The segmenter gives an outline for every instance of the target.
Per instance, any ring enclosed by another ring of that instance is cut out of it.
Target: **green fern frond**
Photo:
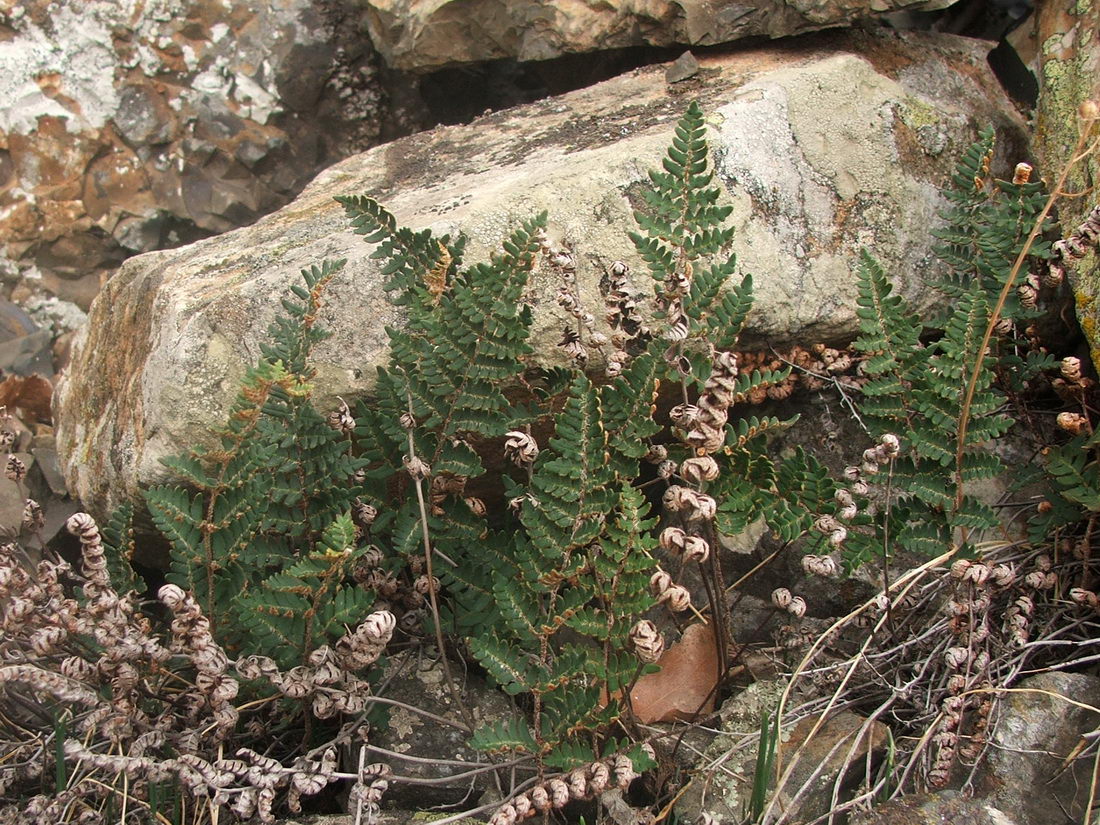
[[[425,310],[434,303],[435,298],[428,286],[428,276],[446,261],[450,270],[456,269],[461,261],[464,241],[452,242],[448,235],[437,240],[428,229],[417,233],[398,226],[395,217],[371,197],[363,196],[338,196],[334,199],[343,205],[350,220],[353,231],[364,236],[366,243],[379,244],[370,257],[385,261],[381,273],[387,278],[383,285],[387,291],[398,293],[390,298],[397,306],[408,306],[414,310]]]
[[[1095,457],[1088,448],[1086,436],[1078,436],[1061,447],[1050,450],[1047,456],[1047,468],[1059,494],[1067,500],[1083,507],[1092,512],[1100,511],[1100,466]]]
[[[515,695],[529,691],[533,679],[527,666],[523,664],[525,655],[514,645],[498,637],[494,632],[483,636],[469,638],[467,642],[472,653],[503,690],[510,695]]]
[[[659,357],[660,342],[654,340],[649,343],[646,351],[635,357],[621,375],[600,390],[600,397],[610,459],[610,469],[621,479],[632,479],[638,475],[638,460],[646,453],[648,439],[660,432],[660,426],[654,421],[651,410],[655,402],[659,376],[665,367]]]
[[[999,526],[1001,522],[996,513],[990,506],[970,496],[964,496],[959,506],[950,506],[948,514],[948,525],[953,530],[964,528],[971,530],[986,530],[993,529]]]
[[[662,163],[664,172],[651,171],[649,175],[651,187],[641,190],[648,209],[634,211],[635,220],[642,231],[628,233],[656,280],[664,282],[674,270],[680,253],[690,260],[712,255],[726,248],[732,240],[733,228],[723,226],[733,207],[716,205],[721,189],[710,186],[714,173],[708,171],[708,154],[703,113],[697,102],[693,102],[676,126],[673,140]]]
[[[733,348],[742,330],[753,303],[753,285],[751,275],[746,274],[739,285],[732,286],[726,290],[716,304],[712,304],[709,314],[706,319],[708,327],[707,336],[717,350],[729,350]]]
[[[1023,245],[1045,202],[1041,183],[1013,183],[993,180],[988,171],[994,142],[993,128],[986,128],[960,161],[953,177],[954,188],[944,193],[951,206],[940,214],[946,225],[932,233],[940,242],[933,250],[947,268],[936,286],[948,297],[962,297],[975,282],[991,295],[1000,290],[1008,276]],[[1002,318],[1032,318],[1036,313],[1022,306],[1014,292],[1010,293],[1002,312]],[[1031,257],[1039,259],[1047,256],[1049,247],[1041,240],[1028,252]]]
[[[125,502],[114,510],[101,531],[108,571],[113,586],[118,594],[133,591],[143,592],[145,585],[136,573],[132,565],[136,544],[133,526],[134,508],[133,503]]]
[[[558,419],[555,435],[534,465],[530,486],[530,497],[524,504],[521,519],[530,536],[533,548],[547,561],[554,563],[597,538],[601,532],[607,514],[614,506],[613,475],[607,461],[608,439],[603,424],[599,394],[588,379],[582,374],[575,379],[564,408]]]
[[[788,428],[796,421],[798,417],[782,420],[773,416],[758,417],[751,416],[746,419],[740,419],[728,429],[726,441],[728,447],[734,450],[742,449],[748,442],[769,432]]]
[[[308,360],[313,346],[331,334],[316,325],[316,318],[321,306],[323,293],[332,280],[345,267],[346,259],[324,261],[320,267],[314,266],[300,271],[305,287],[293,285],[292,290],[301,303],[283,299],[282,305],[286,314],[277,316],[269,330],[270,343],[261,344],[261,351],[265,359],[272,363],[281,362],[289,372],[298,375],[306,375],[308,368]]]
[[[789,378],[792,370],[789,366],[779,370],[755,370],[747,374],[743,373],[736,379],[733,391],[733,404],[739,404],[745,403],[754,391],[783,383]]]
[[[470,742],[471,747],[489,754],[507,752],[534,754],[538,752],[539,748],[530,730],[524,721],[514,718],[506,720],[499,720],[494,723],[477,728],[472,735]]]

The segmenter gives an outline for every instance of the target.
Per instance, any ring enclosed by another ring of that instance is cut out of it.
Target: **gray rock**
[[[9,341],[37,331],[38,327],[34,321],[23,308],[9,301],[0,300],[0,341]]]
[[[314,352],[320,401],[363,396],[372,390],[376,366],[388,360],[384,325],[401,324],[401,314],[386,300],[371,249],[352,233],[334,195],[368,193],[383,202],[405,226],[468,234],[467,261],[483,260],[517,222],[547,208],[550,235],[577,255],[580,297],[599,316],[599,281],[613,260],[629,261],[638,294],[651,294],[649,280],[627,236],[637,191],[660,161],[689,98],[697,97],[707,112],[717,172],[733,210],[740,266],[755,277],[757,303],[747,331],[750,342],[849,339],[856,329],[854,268],[861,248],[870,247],[918,305],[929,300],[919,278],[931,260],[929,232],[953,158],[974,138],[973,123],[997,123],[1003,147],[1019,145],[1021,124],[986,69],[983,48],[974,41],[948,36],[854,34],[816,39],[800,50],[760,48],[704,57],[699,76],[669,87],[661,65],[642,69],[584,90],[485,117],[470,126],[440,128],[370,150],[322,173],[294,203],[246,228],[181,249],[148,254],[126,261],[98,297],[58,395],[58,449],[71,490],[99,515],[145,486],[166,479],[159,458],[211,442],[210,430],[223,424],[244,372],[258,358],[267,328],[301,269],[327,258],[349,258],[345,271],[334,281],[320,323],[335,333]],[[545,365],[566,363],[557,345],[565,317],[553,299],[558,284],[536,272],[530,301],[534,309],[533,346]],[[931,156],[915,138],[915,129],[933,124],[944,133],[950,149]]]
[[[466,772],[477,764],[489,764],[487,757],[468,746],[470,735],[462,727],[462,714],[454,704],[441,662],[424,656],[411,656],[391,659],[385,675],[386,696],[413,708],[425,708],[457,724],[452,726],[424,717],[404,707],[387,707],[388,723],[370,732],[370,743],[398,755],[372,754],[367,761],[385,761],[400,775],[433,781],[432,785],[405,785],[394,782],[386,795],[387,804],[416,809],[442,805],[454,805],[479,798],[487,792],[495,793],[495,782],[491,772],[447,782],[449,776]],[[503,693],[475,675],[462,679],[463,700],[480,727],[514,716],[518,713]]]
[[[778,810],[784,811],[790,822],[809,822],[828,813],[833,807],[834,784],[841,783],[840,801],[845,800],[845,791],[864,777],[864,759],[877,759],[887,739],[886,726],[876,721],[871,722],[851,712],[841,711],[828,718],[810,735],[819,720],[818,716],[807,717],[783,733],[781,746],[785,766],[792,767],[777,801]],[[705,814],[720,825],[732,825],[743,822],[752,792],[762,712],[774,713],[784,686],[782,681],[755,682],[725,703],[720,712],[722,732],[709,747],[699,761],[696,776],[676,807],[681,818],[695,823]],[[769,800],[774,796],[774,781],[769,787]]]
[[[29,334],[0,343],[0,370],[17,375],[28,376],[37,374],[48,377],[53,375],[51,348],[53,336],[49,330],[37,330]]]
[[[167,142],[172,138],[174,123],[174,114],[164,99],[147,86],[128,86],[120,92],[118,108],[112,119],[121,133],[133,145],[153,145]]]
[[[637,46],[714,45],[759,36],[774,38],[845,25],[861,19],[905,9],[926,10],[948,6],[951,0],[876,0],[870,3],[841,0],[754,0],[750,2],[716,2],[705,0],[657,0],[631,4],[576,0],[471,0],[369,0],[368,22],[371,39],[391,67],[423,72],[451,64],[510,58],[524,61],[553,59],[567,53],[580,53]]]
[[[964,797],[952,792],[917,794],[875,806],[872,810],[853,813],[850,825],[942,825],[946,823],[953,825],[1018,825],[1018,820],[983,800]]]
[[[49,331],[55,336],[81,328],[87,322],[87,314],[73,303],[52,296],[31,298],[24,303],[24,307],[29,315],[36,320],[41,328]]]
[[[369,146],[379,133],[380,87],[364,58],[369,49],[358,29],[359,10],[348,0],[289,0],[277,3],[226,2],[192,3],[185,0],[22,0],[0,4],[0,183],[0,250],[11,260],[39,265],[46,289],[86,307],[99,285],[99,278],[131,253],[175,244],[167,219],[189,240],[242,225],[288,202],[322,166]],[[358,80],[348,88],[327,85],[336,71]],[[351,51],[336,48],[347,39],[358,45]],[[374,109],[362,107],[360,98],[374,100]]]
[[[666,71],[666,80],[670,83],[675,83],[684,81],[696,75],[700,69],[700,65],[698,61],[690,51],[685,51]]]
[[[1037,675],[1021,681],[1012,692],[1003,697],[987,763],[980,777],[979,786],[990,803],[1003,810],[1010,811],[1021,825],[1060,825],[1085,821],[1094,761],[1092,757],[1065,763],[1064,759],[1082,742],[1082,735],[1096,730],[1100,723],[1100,714],[1068,701],[1100,707],[1100,678],[1076,673],[1051,672]]]

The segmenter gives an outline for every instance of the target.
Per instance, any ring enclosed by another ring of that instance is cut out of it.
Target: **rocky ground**
[[[334,291],[333,340],[318,353],[318,368],[333,395],[363,395],[384,352],[380,320],[394,321],[362,242],[349,232],[332,195],[370,192],[413,228],[462,229],[471,237],[471,259],[494,246],[512,220],[549,207],[553,236],[582,260],[582,296],[598,304],[601,273],[630,249],[622,234],[636,185],[666,143],[670,126],[691,99],[701,99],[710,117],[719,176],[734,209],[742,267],[758,278],[758,308],[749,337],[772,344],[843,343],[855,334],[850,270],[861,247],[871,246],[917,298],[940,186],[978,125],[996,124],[1002,169],[1029,155],[1028,124],[1036,88],[1026,6],[986,2],[845,4],[654,2],[626,15],[606,3],[442,3],[293,0],[277,3],[0,0],[0,397],[26,477],[0,480],[0,528],[18,534],[27,496],[44,505],[43,541],[63,543],[58,528],[79,505],[99,514],[160,478],[158,458],[202,441],[222,419],[282,294],[301,268],[326,257],[350,257],[349,275]],[[896,801],[852,819],[862,825],[945,821],[1029,825],[1082,820],[1092,766],[1059,764],[1100,721],[1088,706],[1068,711],[1057,695],[1100,707],[1100,682],[1089,675],[1051,673],[1027,679],[1003,709],[994,756],[971,784],[982,792],[977,800],[947,792]],[[683,817],[737,821],[760,711],[783,686],[766,660],[746,664],[756,683],[720,708],[720,725],[691,741],[687,763],[706,767],[683,801]],[[885,725],[848,712],[831,718],[791,782],[803,793],[783,800],[792,819],[811,821],[828,813],[851,766],[870,772],[889,755]],[[461,754],[463,746],[411,720],[382,745],[409,755]],[[549,280],[538,285],[536,347],[553,359],[561,319]],[[771,611],[766,580],[745,597],[738,630],[750,637]],[[412,704],[438,690],[438,676],[428,668],[403,675],[402,694]],[[810,712],[787,744],[794,750],[817,718]],[[853,593],[816,593],[818,603],[852,601]],[[443,786],[438,799],[451,803],[470,789]],[[821,399],[795,398],[821,422]]]

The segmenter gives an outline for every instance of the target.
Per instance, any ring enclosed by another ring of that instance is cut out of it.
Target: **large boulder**
[[[930,228],[942,203],[937,191],[979,125],[996,124],[1013,161],[1022,137],[1020,122],[986,69],[982,44],[953,36],[878,34],[819,35],[800,45],[707,55],[694,78],[669,86],[663,65],[642,69],[581,91],[485,117],[468,126],[440,128],[373,149],[324,171],[291,205],[243,229],[179,249],[129,259],[101,291],[58,393],[58,444],[71,490],[98,514],[166,476],[158,459],[211,441],[210,428],[222,425],[246,368],[258,358],[267,327],[300,269],[332,257],[350,261],[331,289],[321,322],[335,334],[314,353],[319,384],[326,395],[353,398],[371,392],[376,367],[388,359],[384,325],[401,323],[401,313],[387,302],[370,247],[352,233],[334,195],[367,193],[382,200],[405,226],[468,234],[467,261],[482,260],[519,220],[547,208],[552,239],[575,250],[582,299],[600,316],[598,282],[614,259],[630,262],[637,293],[650,294],[650,282],[626,234],[648,169],[658,167],[677,120],[693,97],[707,110],[718,178],[733,209],[741,267],[755,277],[757,302],[748,333],[759,342],[850,339],[855,328],[855,264],[861,248],[872,248],[909,296],[929,302],[921,279],[931,262]],[[548,364],[565,358],[556,347],[566,317],[553,299],[557,286],[547,274],[535,274],[532,295],[535,349]]]
[[[907,795],[880,805],[874,805],[871,809],[854,813],[850,821],[851,825],[941,825],[946,822],[955,825],[1023,825],[1016,818],[980,799],[966,797],[952,791]]]
[[[29,271],[51,293],[87,306],[105,276],[131,253],[171,246],[244,225],[288,202],[322,167],[370,145],[379,132],[379,84],[372,73],[370,45],[359,35],[354,0],[281,0],[277,2],[161,0],[0,0],[0,244],[9,280]]]
[[[571,54],[639,46],[710,46],[756,36],[780,37],[850,24],[854,21],[900,10],[930,10],[948,7],[954,0],[875,0],[868,2],[845,0],[752,0],[745,2],[716,2],[712,0],[649,0],[629,3],[595,0],[368,0],[368,27],[375,46],[392,68],[424,72],[449,65],[505,58],[536,62]]]

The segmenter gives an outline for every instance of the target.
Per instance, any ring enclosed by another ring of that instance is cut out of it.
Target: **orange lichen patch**
[[[8,136],[8,144],[14,171],[19,179],[21,188],[38,196],[66,199],[79,197],[80,179],[88,159],[94,151],[96,141],[93,136],[68,132],[65,118],[53,116],[40,116],[37,122],[37,129],[30,135],[14,133]]]

